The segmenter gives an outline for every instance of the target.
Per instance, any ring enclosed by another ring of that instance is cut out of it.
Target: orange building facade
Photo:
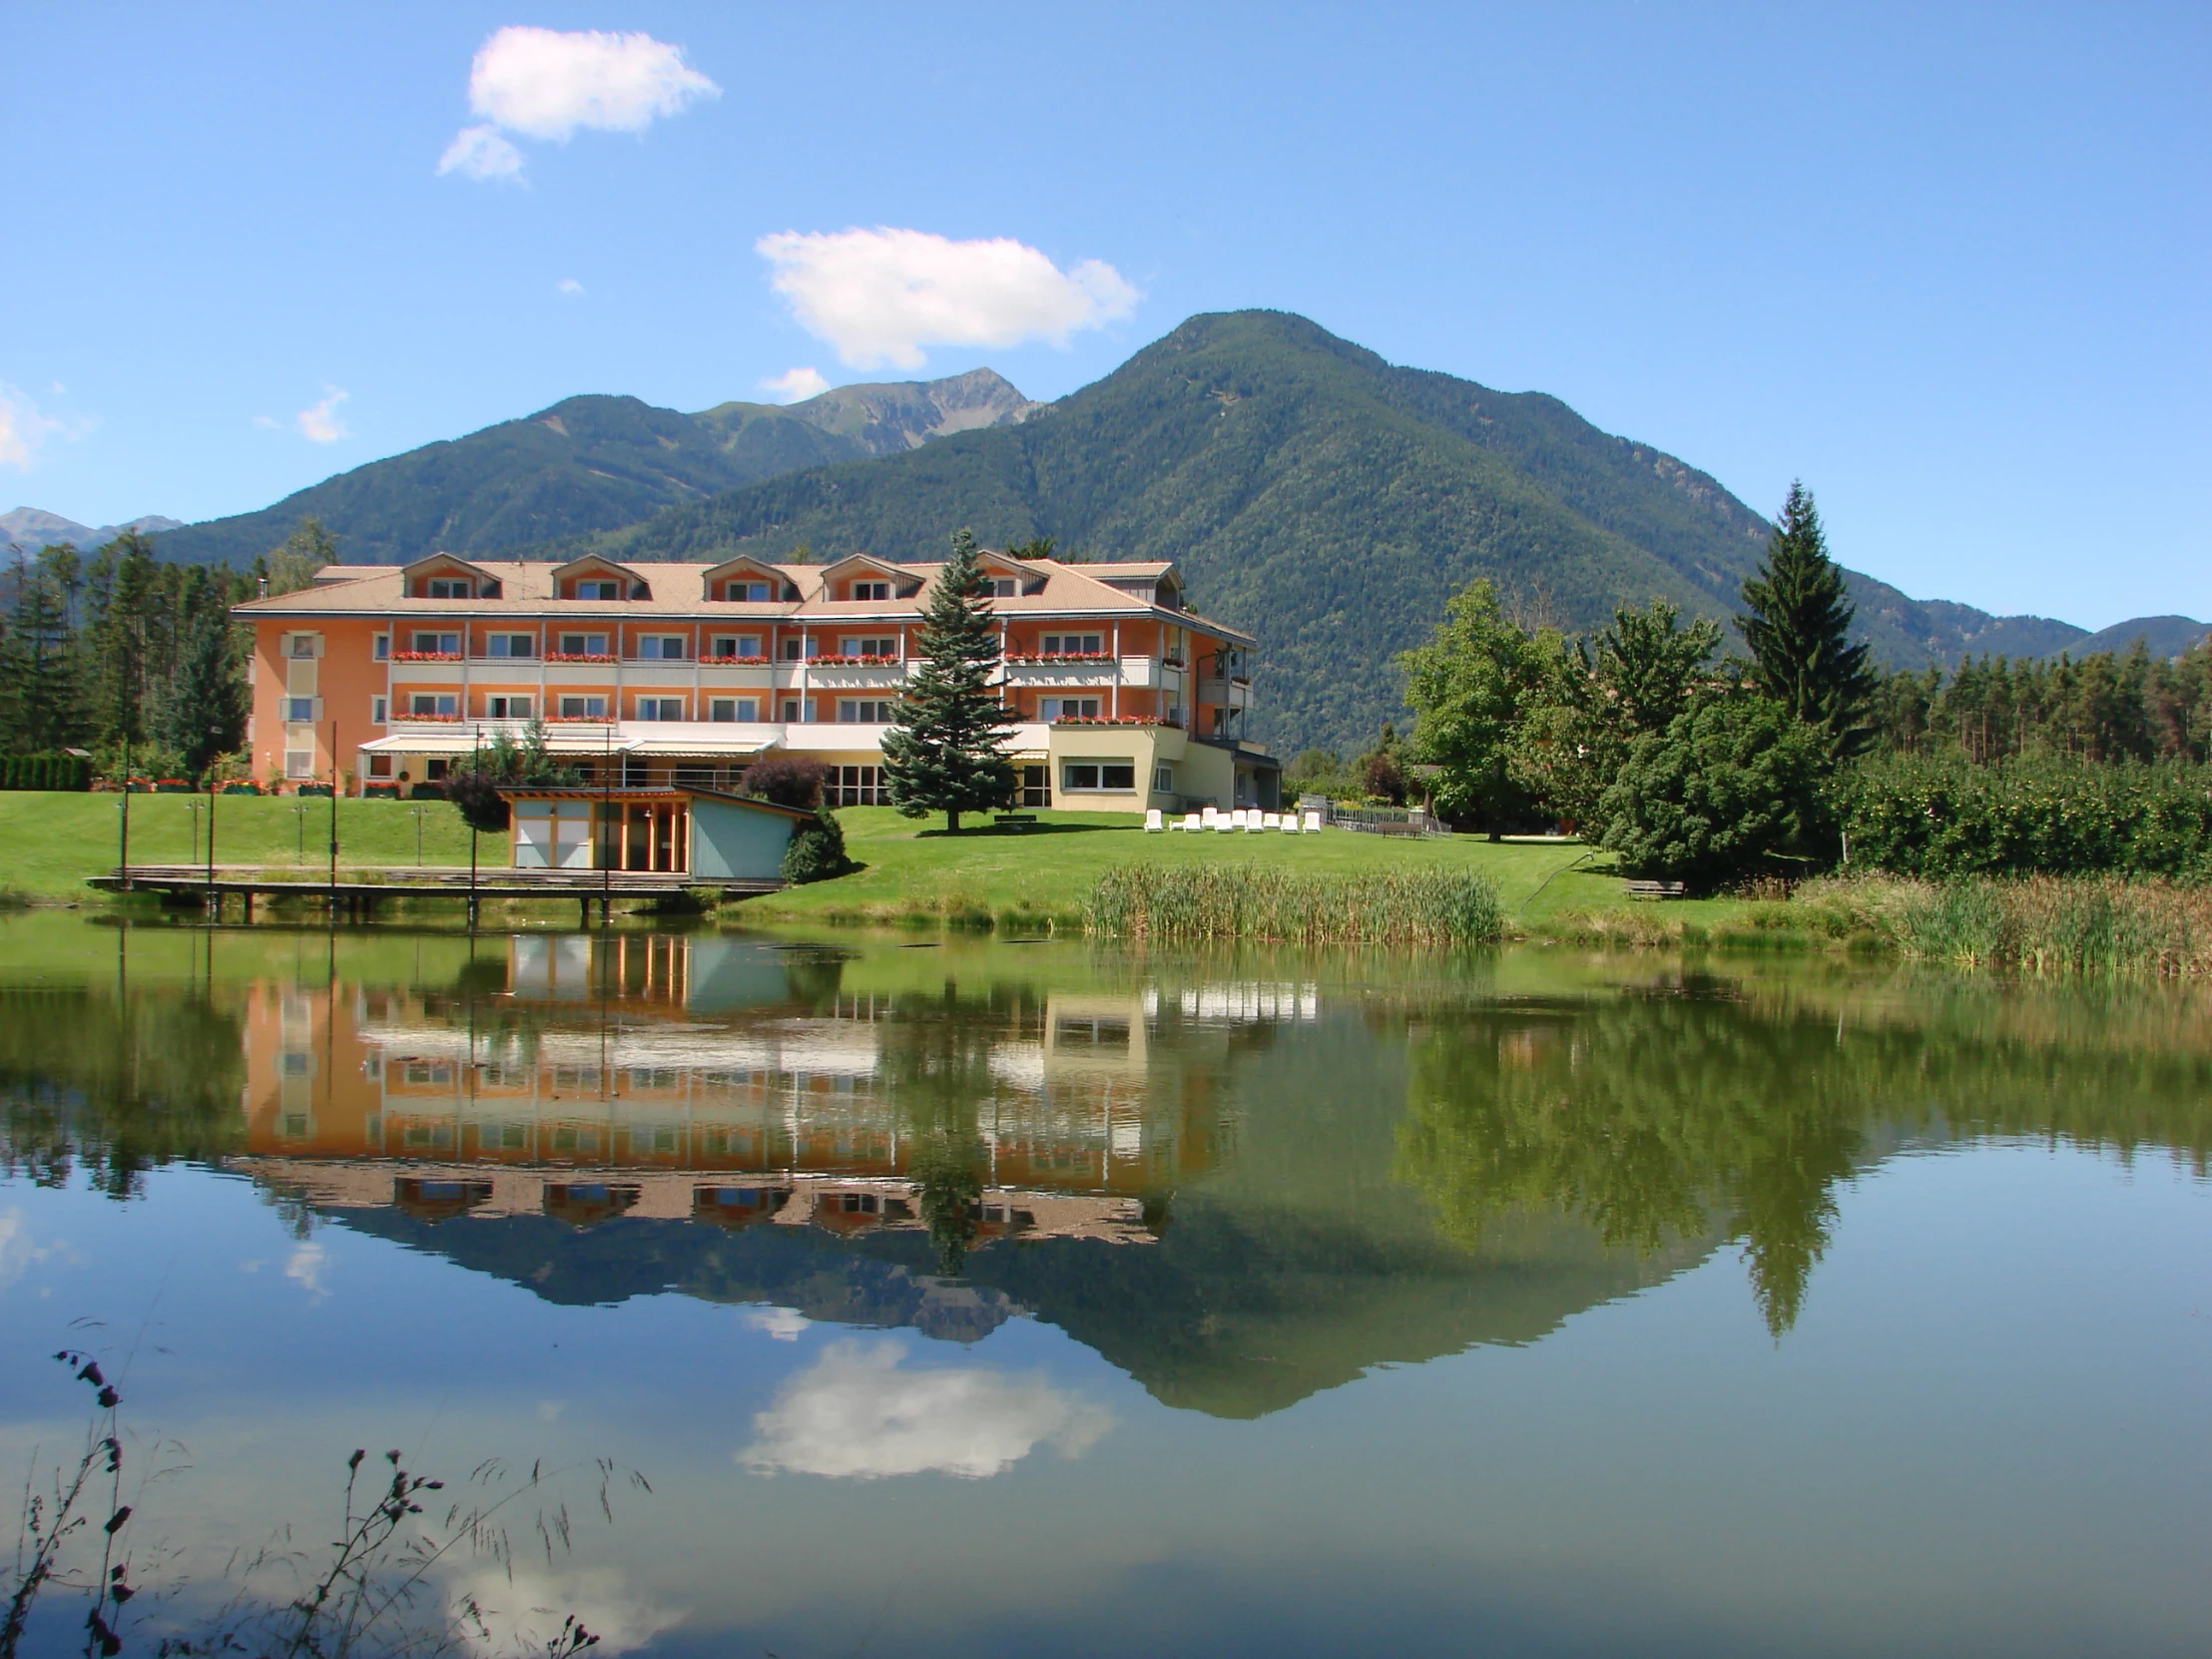
[[[728,788],[753,760],[771,750],[806,755],[831,768],[831,806],[885,804],[881,739],[918,656],[922,612],[940,567],[852,556],[828,565],[779,565],[742,557],[717,564],[622,565],[593,555],[567,564],[469,561],[438,553],[405,566],[333,566],[308,590],[247,602],[235,613],[255,630],[251,748],[256,777],[276,785],[339,780],[351,795],[433,784],[483,741],[542,720],[551,750],[595,782],[604,768],[623,786]],[[1160,563],[1071,565],[985,556],[1002,656],[993,683],[1018,726],[1008,743],[1021,789],[1015,805],[1132,811],[1278,806],[1280,766],[1247,736],[1253,640],[1189,611],[1175,567]]]

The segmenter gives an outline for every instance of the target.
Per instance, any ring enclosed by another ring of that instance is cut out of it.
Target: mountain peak
[[[1043,405],[1030,401],[996,371],[985,367],[930,381],[855,384],[835,388],[787,407],[787,412],[827,431],[858,439],[875,455],[895,453],[951,433],[1020,423]]]
[[[132,530],[152,534],[181,527],[181,521],[159,515],[146,515],[118,525],[91,527],[41,509],[22,506],[0,516],[0,544],[15,544],[28,550],[67,542],[82,548],[93,548]]]

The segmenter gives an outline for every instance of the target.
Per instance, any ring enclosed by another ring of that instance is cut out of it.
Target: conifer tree
[[[1864,749],[1873,736],[1868,718],[1875,687],[1866,645],[1848,641],[1855,610],[1848,598],[1843,573],[1830,557],[1812,494],[1795,481],[1761,564],[1742,589],[1745,612],[1738,624],[1753,654],[1753,679],[1758,689],[1801,722],[1823,733],[1830,759],[1841,759]]]
[[[243,745],[249,704],[249,690],[233,625],[228,617],[225,584],[198,568],[186,578],[178,625],[179,641],[176,668],[162,705],[162,737],[183,759],[190,774],[199,778],[216,758]]]
[[[50,753],[79,742],[83,723],[82,691],[62,572],[73,568],[74,549],[48,548],[35,565],[18,556],[12,574],[16,593],[0,648],[0,720],[4,720],[8,748],[27,753]]]
[[[961,814],[1002,807],[1011,799],[1016,777],[1004,744],[1016,724],[988,683],[1001,654],[988,607],[990,591],[973,534],[964,528],[953,536],[950,557],[941,570],[923,617],[919,664],[899,705],[897,721],[883,736],[883,770],[893,804],[904,817],[919,818],[939,810],[947,815],[947,830],[957,831]]]

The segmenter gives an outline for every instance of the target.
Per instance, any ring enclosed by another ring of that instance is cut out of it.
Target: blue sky
[[[2102,626],[2137,613],[2212,614],[2206,482],[2212,11],[2188,6],[882,6],[475,5],[149,7],[23,0],[0,11],[6,260],[0,267],[0,496],[98,524],[149,511],[192,519],[255,508],[337,470],[593,390],[699,409],[808,367],[831,383],[993,366],[1039,398],[1091,381],[1196,310],[1292,308],[1397,361],[1560,396],[1602,427],[1665,447],[1768,511],[1801,474],[1821,499],[1838,557],[1914,593]],[[471,109],[472,61],[506,27],[633,34],[612,104],[577,106],[574,64],[513,38]],[[869,272],[928,265],[949,317],[870,316]],[[472,128],[477,161],[520,171],[482,179],[439,161]],[[1022,245],[995,265],[957,245],[994,238]],[[916,238],[833,240],[884,227]]]

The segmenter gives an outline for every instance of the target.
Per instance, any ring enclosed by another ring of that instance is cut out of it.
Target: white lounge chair
[[[1300,823],[1298,814],[1294,811],[1284,813],[1281,817],[1281,830],[1287,833],[1300,833]]]
[[[1318,832],[1323,829],[1322,816],[1319,810],[1308,810],[1304,816],[1304,828],[1307,832]]]
[[[1178,828],[1186,831],[1194,832],[1200,830],[1203,827],[1203,821],[1200,814],[1185,814]]]
[[[1212,823],[1212,828],[1218,832],[1229,832],[1239,828],[1234,817],[1229,814],[1217,813]]]
[[[1266,830],[1280,830],[1283,825],[1283,820],[1280,814],[1268,813],[1262,816],[1261,829]]]
[[[1214,828],[1216,821],[1220,815],[1217,808],[1210,805],[1202,809],[1201,820],[1203,827],[1210,830]]]
[[[1146,812],[1144,828],[1145,832],[1162,832],[1165,828],[1162,810],[1151,809]]]

